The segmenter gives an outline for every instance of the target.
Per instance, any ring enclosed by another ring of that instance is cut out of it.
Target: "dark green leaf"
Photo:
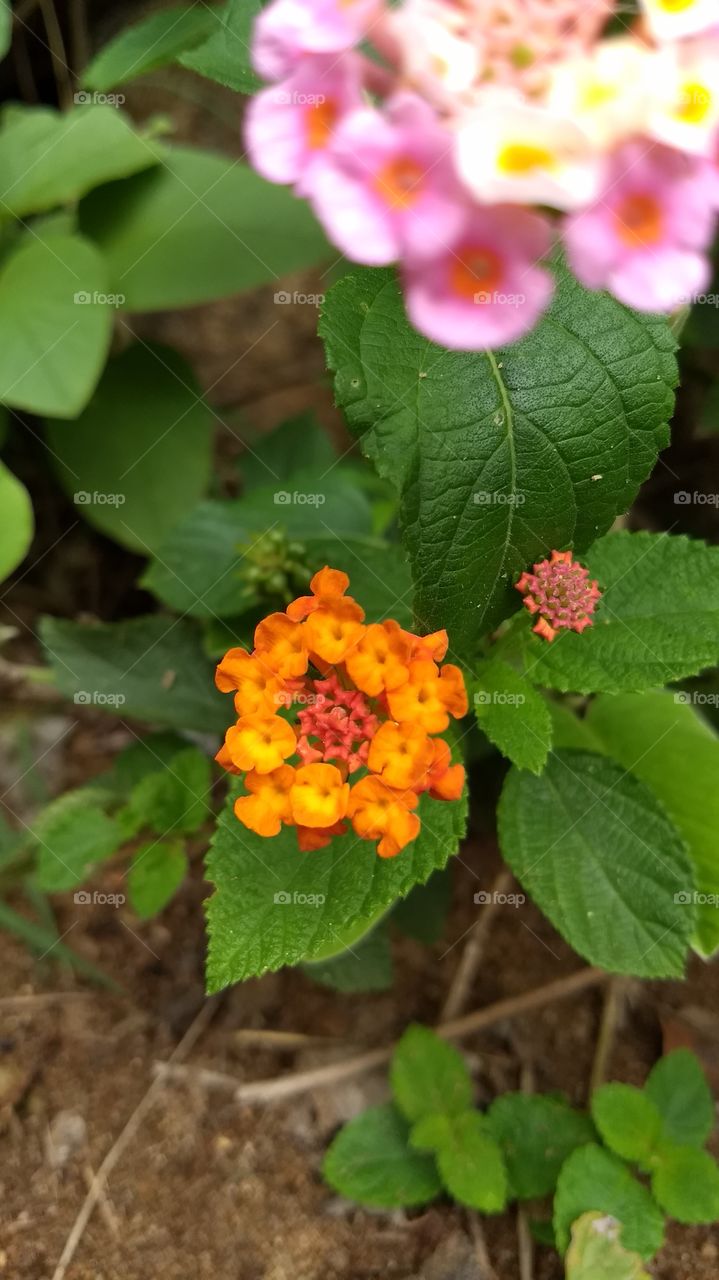
[[[323,1164],[323,1175],[331,1187],[345,1197],[361,1204],[388,1209],[404,1206],[422,1205],[440,1195],[442,1190],[433,1159],[412,1150],[408,1144],[408,1125],[392,1105],[386,1105],[368,1110],[344,1127],[330,1146]]]
[[[480,727],[495,745],[518,767],[540,774],[545,764],[552,740],[551,716],[546,701],[521,674],[504,661],[495,659],[478,664],[472,686],[475,713]]]
[[[565,1163],[560,1174],[554,1204],[554,1222],[558,1248],[563,1253],[569,1245],[571,1225],[583,1214],[592,1210],[615,1217],[621,1224],[620,1240],[625,1248],[637,1252],[647,1260],[662,1246],[664,1233],[663,1216],[646,1188],[636,1180],[620,1159],[592,1143],[575,1151]]]
[[[662,1115],[664,1138],[674,1144],[703,1146],[714,1128],[715,1120],[715,1107],[712,1095],[698,1059],[687,1049],[678,1049],[661,1058],[653,1068],[645,1084],[645,1091]]]
[[[496,1099],[486,1115],[490,1130],[500,1145],[507,1168],[511,1193],[519,1199],[531,1199],[553,1194],[563,1163],[576,1148],[592,1141],[595,1136],[594,1128],[588,1116],[574,1110],[565,1103],[550,1097],[520,1093],[507,1093]]]
[[[392,957],[389,936],[385,925],[381,923],[350,948],[333,957],[302,966],[307,976],[319,984],[345,994],[385,991],[391,988],[393,976]]]
[[[87,89],[103,92],[170,63],[181,54],[202,42],[212,31],[217,20],[217,11],[202,3],[164,9],[151,13],[137,22],[123,29],[96,54],[82,74],[81,81]]]
[[[182,65],[229,88],[245,93],[251,93],[261,86],[261,82],[252,69],[250,55],[251,36],[253,21],[262,8],[262,0],[229,0],[228,4],[214,14],[214,29],[206,41],[197,48],[181,56],[179,60]]]

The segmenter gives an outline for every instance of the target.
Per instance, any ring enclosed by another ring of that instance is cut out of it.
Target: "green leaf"
[[[308,561],[311,569],[316,570],[327,564],[342,568],[350,577],[350,591],[365,609],[368,621],[380,621],[387,618],[395,619],[404,627],[412,628],[414,620],[412,607],[413,591],[409,568],[403,553],[399,546],[374,538],[348,537],[341,535],[323,539],[305,538]]]
[[[213,422],[190,366],[172,349],[144,344],[135,344],[109,362],[91,402],[74,423],[48,422],[47,436],[60,481],[88,522],[126,547],[146,555],[157,550],[173,528],[202,497],[210,478]]]
[[[490,1130],[500,1145],[507,1169],[511,1194],[518,1199],[539,1198],[553,1193],[563,1163],[576,1148],[592,1141],[595,1136],[594,1128],[588,1116],[574,1110],[565,1103],[550,1097],[520,1093],[507,1093],[495,1099],[486,1115]]]
[[[645,1259],[649,1259],[662,1246],[664,1234],[663,1216],[646,1188],[636,1180],[620,1159],[593,1143],[575,1151],[564,1164],[559,1177],[554,1204],[554,1222],[558,1248],[562,1253],[568,1249],[572,1224],[584,1213],[592,1210],[610,1215],[621,1223],[620,1241],[626,1249],[637,1252]]]
[[[183,840],[167,842],[156,842],[144,845],[137,849],[128,873],[128,887],[131,904],[137,915],[144,919],[151,918],[163,910],[183,881],[189,867]]]
[[[67,792],[41,811],[33,824],[33,834],[38,845],[38,859],[35,882],[44,892],[57,892],[73,888],[84,881],[95,864],[111,856],[122,844],[122,831],[117,822],[108,816],[92,794],[83,789]]]
[[[595,613],[595,624],[580,635],[566,631],[550,645],[527,631],[526,654],[535,682],[566,691],[589,692],[627,692],[649,689],[700,671],[719,660],[719,549],[684,537],[643,531],[613,533],[599,540],[583,558],[604,593]]]
[[[208,798],[211,787],[211,773],[209,761],[196,748],[188,747],[173,756],[162,770],[143,776],[132,790],[124,817],[125,829],[135,833],[146,826],[161,836],[176,832],[190,834],[196,831],[211,814]]]
[[[691,693],[650,692],[599,697],[591,702],[583,724],[591,735],[595,750],[608,754],[646,784],[661,803],[686,843],[693,869],[696,893],[691,882],[682,887],[691,904],[696,907],[696,929],[693,940],[696,949],[707,958],[719,947],[719,848],[716,834],[719,829],[719,737],[693,706]]]
[[[674,899],[692,882],[691,867],[683,842],[648,789],[613,762],[587,752],[554,751],[540,779],[513,769],[505,782],[498,813],[500,842],[504,858],[546,915],[580,956],[611,971],[645,977],[681,976],[693,924],[693,909]]]
[[[497,659],[479,664],[472,683],[475,712],[480,727],[499,750],[518,767],[540,774],[545,764],[552,741],[552,729],[550,713],[546,701],[532,686],[528,680],[507,663]]]
[[[115,757],[111,769],[101,776],[102,785],[120,800],[126,801],[133,787],[144,777],[155,772],[169,764],[174,757],[188,745],[179,735],[171,732],[163,731],[147,735],[141,738],[137,737]]]
[[[394,1052],[391,1065],[390,1078],[393,1094],[401,1111],[410,1122],[415,1122],[427,1115],[445,1114],[449,1116],[464,1113],[472,1106],[473,1088],[470,1075],[461,1053],[427,1027],[414,1024],[404,1033]]]
[[[254,975],[314,957],[334,942],[343,945],[342,932],[358,920],[371,921],[418,883],[425,882],[433,871],[443,866],[455,851],[466,826],[465,802],[437,802],[423,795],[418,812],[423,825],[419,837],[392,860],[378,858],[374,844],[357,838],[352,832],[334,839],[330,847],[312,855],[298,853],[296,832],[286,826],[276,838],[265,839],[247,830],[234,816],[232,794],[218,824],[207,862],[207,877],[216,887],[207,907],[209,940],[207,983],[212,992]]]
[[[392,957],[389,936],[385,924],[380,924],[349,948],[330,958],[302,966],[307,976],[321,985],[345,994],[351,994],[390,990],[393,979]]]
[[[612,1083],[601,1086],[593,1094],[591,1100],[592,1116],[605,1144],[625,1160],[636,1163],[645,1168],[649,1162],[662,1130],[662,1117],[654,1102],[640,1089],[621,1083]]]
[[[12,12],[10,0],[0,0],[0,59],[4,58],[10,49],[12,36]]]
[[[270,433],[250,440],[239,461],[243,479],[243,490],[245,494],[251,489],[272,487],[277,483],[290,480],[297,472],[311,472],[322,478],[332,469],[342,465],[327,432],[319,424],[314,414],[308,411],[283,423]]]
[[[260,87],[262,82],[252,69],[250,57],[251,33],[255,18],[262,8],[262,0],[229,0],[228,4],[214,15],[214,29],[206,41],[197,48],[180,56],[179,60],[182,65],[229,88],[245,93],[251,93]]]
[[[719,1218],[719,1170],[713,1158],[706,1151],[686,1146],[666,1146],[661,1153],[661,1160],[652,1177],[652,1191],[659,1204],[671,1217],[685,1224],[713,1223]]]
[[[700,1064],[695,1055],[686,1049],[678,1049],[661,1058],[653,1068],[645,1084],[645,1092],[661,1113],[663,1124],[663,1137],[668,1141],[676,1144],[703,1146],[714,1128],[715,1120],[715,1110],[713,1098]]]
[[[452,1114],[436,1114],[426,1113],[412,1129],[410,1135],[411,1144],[421,1150],[434,1151],[441,1179],[445,1187],[457,1202],[487,1214],[502,1212],[507,1202],[507,1177],[500,1147],[488,1130],[484,1118],[479,1112],[471,1110]]]
[[[272,491],[259,490],[238,501],[207,501],[194,508],[157,549],[157,556],[144,575],[141,583],[166,604],[179,611],[200,617],[231,617],[241,611],[247,588],[242,576],[247,551],[255,548],[264,534],[278,527],[307,545],[308,535],[321,536],[314,560],[327,563],[328,541],[341,561],[336,567],[344,567],[345,559],[363,567],[365,580],[371,571],[364,566],[378,564],[383,557],[386,565],[387,547],[371,539],[354,544],[354,535],[368,531],[371,516],[366,499],[347,482],[336,480],[325,496],[307,488],[306,493],[328,498],[325,504],[276,503]],[[408,588],[408,577],[390,569],[388,579]],[[371,586],[387,595],[382,577],[371,577]]]
[[[330,367],[335,373],[336,397],[366,453],[402,494],[402,520],[418,593],[417,612],[430,629],[448,625],[454,649],[472,657],[478,638],[498,623],[519,600],[511,585],[525,567],[553,547],[586,547],[629,505],[666,441],[675,379],[674,340],[665,321],[630,312],[608,296],[586,292],[566,270],[558,266],[558,291],[549,313],[525,339],[497,353],[463,353],[436,348],[409,326],[392,272],[363,270],[342,279],[330,292],[319,323]]]
[[[321,262],[329,253],[328,246],[309,208],[287,188],[266,182],[249,168],[227,157],[179,146],[168,151],[160,167],[119,184],[110,184],[92,193],[80,206],[80,224],[85,233],[97,242],[108,262],[114,288],[125,296],[125,307],[134,312],[190,306],[279,280],[282,275]],[[280,303],[286,303],[289,295],[281,291]]]
[[[70,112],[62,113],[46,107],[28,109],[15,113],[0,131],[0,208],[3,216],[43,212],[79,199],[93,188],[114,179],[124,178],[158,163],[159,153],[133,129],[127,118],[113,106],[83,103]]]
[[[397,903],[392,912],[392,921],[403,934],[428,946],[438,941],[443,935],[452,895],[452,882],[451,865],[442,870],[434,873],[425,885],[419,885],[412,889],[406,898]]]
[[[105,360],[111,336],[111,308],[103,301],[107,284],[105,264],[94,246],[78,236],[57,235],[45,241],[24,237],[16,250],[0,265],[0,399],[10,405],[39,414],[73,417],[80,412],[91,396]]]
[[[211,665],[203,654],[199,634],[193,625],[186,621],[153,615],[111,624],[88,625],[47,617],[40,621],[40,635],[58,687],[65,696],[73,698],[79,705],[94,705],[103,710],[153,723],[203,732],[223,732],[232,716],[226,701],[214,688]]]
[[[103,92],[134,79],[143,74],[163,67],[204,40],[212,31],[217,20],[216,12],[204,5],[191,4],[159,10],[123,29],[96,54],[82,74],[81,81],[87,89]]]
[[[613,1218],[594,1212],[589,1212],[581,1215],[572,1226],[571,1241],[565,1260],[566,1280],[651,1280],[649,1273],[643,1268],[641,1256],[625,1249],[618,1241],[619,1225]]]
[[[34,518],[32,505],[27,488],[0,462],[0,582],[8,576],[24,559],[30,547],[34,531]]]
[[[323,1176],[332,1188],[345,1197],[361,1204],[387,1209],[425,1204],[440,1195],[442,1189],[433,1160],[412,1150],[408,1143],[408,1125],[393,1106],[389,1104],[367,1110],[343,1128],[330,1146],[323,1164]]]

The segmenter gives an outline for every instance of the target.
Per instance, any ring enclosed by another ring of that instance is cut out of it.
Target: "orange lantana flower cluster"
[[[359,837],[376,841],[380,857],[393,857],[419,834],[420,821],[415,811],[423,791],[440,800],[457,800],[464,785],[464,768],[452,764],[448,744],[438,735],[467,711],[467,697],[462,672],[451,664],[440,665],[448,647],[444,630],[422,638],[402,629],[395,620],[365,625],[363,608],[346,593],[350,581],[344,572],[326,567],[313,576],[310,595],[292,601],[284,613],[273,613],[256,626],[253,651],[231,648],[217,667],[216,684],[222,692],[233,693],[237,718],[216,758],[225,769],[243,777],[246,793],[235,801],[235,814],[247,828],[267,838],[278,834],[283,824],[295,826],[301,851],[320,849],[351,826]]]

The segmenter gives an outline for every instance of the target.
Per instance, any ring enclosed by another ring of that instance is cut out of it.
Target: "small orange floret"
[[[340,770],[330,763],[313,763],[297,769],[291,795],[292,819],[299,826],[314,828],[328,828],[333,826],[345,816],[350,792],[349,784],[344,781]]]
[[[450,714],[458,719],[467,711],[467,697],[461,670],[450,664],[439,670],[434,662],[420,659],[410,663],[408,682],[395,690],[388,691],[387,698],[390,712],[397,721],[413,721],[429,733],[441,733],[448,727]]]
[[[364,613],[353,600],[343,597],[324,604],[309,615],[304,625],[305,641],[310,651],[324,661],[333,665],[343,662],[350,651],[358,642],[363,632],[362,620]]]
[[[264,716],[260,714],[251,714],[242,717],[227,731],[225,745],[232,764],[241,770],[254,770],[260,774],[267,774],[280,767],[285,759],[296,751],[296,734],[291,725],[278,716]]]
[[[431,766],[426,776],[425,783],[431,798],[448,801],[459,799],[463,790],[465,779],[465,770],[461,764],[452,765],[450,748],[444,738],[433,739],[434,758]]]
[[[449,641],[447,632],[445,629],[423,636],[417,636],[411,633],[404,633],[411,643],[411,659],[431,660],[440,663],[446,655]]]
[[[380,857],[394,857],[419,834],[420,821],[417,815],[409,811],[417,806],[418,796],[412,791],[399,791],[390,787],[378,777],[367,776],[353,786],[350,797],[348,810],[355,832],[362,838],[379,841],[377,851]]]
[[[222,745],[214,757],[216,762],[226,771],[232,774],[239,776],[242,774],[242,770],[233,763],[225,741]]]
[[[309,659],[303,627],[299,623],[291,621],[284,613],[273,613],[261,621],[255,629],[255,653],[274,673],[283,678],[290,678],[304,675],[307,669]]]
[[[300,826],[296,826],[298,845],[301,852],[315,851],[326,847],[331,843],[334,836],[340,836],[345,834],[347,830],[346,822],[339,822],[328,828],[313,828]]]
[[[259,712],[272,715],[282,700],[283,682],[264,660],[241,649],[234,649],[229,652],[218,666],[215,677],[217,686],[224,692],[235,690],[235,709],[238,715]]]
[[[407,681],[410,656],[410,637],[395,624],[386,622],[379,624],[373,623],[366,627],[356,645],[348,654],[345,660],[348,673],[354,684],[366,694],[376,697],[384,690],[395,688]]]
[[[368,758],[368,766],[371,771],[380,775],[388,786],[401,790],[413,787],[425,776],[434,759],[434,740],[418,725],[412,723],[387,721],[379,729],[371,742]]]
[[[290,791],[294,781],[295,771],[292,766],[284,764],[269,773],[261,774],[255,771],[248,772],[244,780],[246,788],[252,794],[240,797],[235,801],[234,812],[238,819],[249,829],[264,837],[271,837],[277,835],[281,829],[282,823],[291,823]]]
[[[287,616],[296,621],[302,621],[322,605],[328,604],[345,596],[349,583],[349,577],[343,572],[326,566],[313,575],[310,585],[313,595],[301,597],[290,603],[286,610]],[[361,621],[364,617],[364,612],[357,606],[361,614]]]

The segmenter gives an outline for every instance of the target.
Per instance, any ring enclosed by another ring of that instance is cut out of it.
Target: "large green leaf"
[[[181,356],[170,349],[142,344],[133,345],[109,362],[92,400],[75,423],[48,422],[47,435],[61,483],[87,521],[125,546],[144,555],[156,550],[173,528],[202,496],[210,477],[213,421],[191,370]]]
[[[480,727],[493,743],[518,767],[541,773],[552,742],[552,728],[550,712],[546,701],[520,672],[499,658],[477,664],[471,684],[475,713]]]
[[[575,1151],[564,1164],[559,1179],[554,1204],[554,1223],[558,1248],[564,1253],[569,1243],[572,1224],[583,1214],[592,1210],[611,1215],[621,1223],[620,1240],[625,1248],[636,1251],[644,1258],[651,1258],[663,1243],[664,1227],[663,1217],[648,1191],[618,1158],[593,1143]]]
[[[575,1149],[593,1140],[595,1132],[590,1118],[553,1097],[520,1093],[505,1093],[493,1102],[487,1114],[488,1127],[500,1145],[507,1168],[511,1194],[520,1199],[533,1199],[553,1194],[563,1163]]]
[[[32,505],[27,488],[0,462],[0,582],[5,578],[21,563],[28,551],[32,540],[34,529],[34,521]]]
[[[694,919],[693,906],[684,904],[683,895],[692,882],[692,866],[680,837],[647,787],[611,761],[588,752],[554,751],[540,778],[513,769],[505,782],[498,813],[501,849],[507,862],[546,915],[581,956],[611,971],[646,977],[682,976]]]
[[[122,843],[122,832],[119,825],[105,813],[100,804],[86,789],[66,792],[49,805],[38,816],[33,825],[33,834],[38,844],[37,885],[46,892],[56,892],[73,888],[86,878],[94,864],[112,855]]]
[[[645,1091],[662,1115],[664,1137],[674,1144],[703,1146],[712,1132],[716,1121],[714,1100],[698,1059],[689,1049],[680,1048],[662,1057],[654,1066],[645,1084]]]
[[[214,689],[211,666],[202,650],[198,632],[190,622],[154,615],[111,624],[86,625],[50,617],[42,618],[39,632],[59,689],[79,705],[94,705],[102,710],[156,724],[208,732],[223,732],[232,717],[227,700]]]
[[[583,558],[603,592],[592,626],[580,635],[567,631],[549,644],[527,631],[526,656],[534,681],[566,691],[589,692],[643,691],[696,673],[719,662],[719,548],[680,536],[645,532],[618,532],[600,539]]]
[[[329,293],[320,324],[329,364],[336,374],[336,397],[368,455],[401,492],[404,529],[418,591],[418,612],[431,628],[448,625],[455,650],[471,656],[479,636],[494,626],[518,600],[511,583],[529,563],[552,547],[587,547],[630,503],[665,442],[676,373],[673,338],[665,321],[632,313],[607,296],[586,292],[564,268],[558,268],[558,290],[549,313],[530,335],[508,349],[492,353],[443,351],[410,328],[391,272],[362,270],[343,279]]]
[[[696,896],[690,884],[685,887],[696,906],[696,928],[694,944],[702,955],[709,956],[719,947],[719,788],[719,737],[693,706],[691,693],[654,692],[641,694],[603,695],[591,702],[584,720],[579,723],[588,729],[595,751],[604,752],[645,782],[665,808],[686,843],[693,864]],[[573,746],[563,726],[559,728],[558,745]]]
[[[111,307],[104,301],[107,284],[105,264],[94,246],[78,236],[60,235],[44,240],[25,238],[0,267],[0,399],[11,406],[42,414],[73,418],[86,404],[99,377],[109,346],[111,331]]]
[[[4,58],[8,52],[10,47],[12,35],[12,12],[10,0],[0,0],[0,59]]]
[[[108,261],[114,290],[123,295],[128,310],[145,311],[192,305],[279,280],[283,274],[323,261],[330,250],[308,206],[285,188],[267,182],[243,164],[220,155],[179,146],[166,153],[160,167],[119,184],[110,184],[93,192],[80,206],[80,226],[102,249]],[[283,292],[279,302],[286,304],[289,296]]]
[[[383,1208],[391,1208],[424,1204],[441,1194],[442,1187],[432,1157],[415,1152],[408,1144],[408,1125],[391,1104],[369,1109],[345,1126],[333,1141],[324,1160],[322,1172],[331,1187],[345,1197],[366,1205]]]
[[[343,931],[357,920],[370,920],[385,911],[397,897],[404,896],[417,882],[423,882],[455,852],[465,827],[466,809],[464,801],[440,802],[422,796],[418,812],[423,825],[419,837],[393,859],[379,859],[374,843],[358,839],[352,831],[317,853],[298,852],[296,831],[286,826],[278,836],[267,840],[249,831],[234,817],[231,795],[217,827],[207,862],[207,877],[216,887],[208,905],[209,948],[207,970],[208,988],[213,992],[235,982],[315,956],[336,941],[341,947]]]
[[[29,213],[42,212],[78,199],[93,188],[114,179],[123,178],[158,163],[159,153],[135,132],[125,116],[112,105],[83,103],[66,114],[46,107],[15,112],[0,131],[0,217],[9,214],[21,217]]]
[[[250,56],[251,34],[255,18],[262,8],[262,0],[229,0],[228,4],[214,14],[213,30],[206,40],[198,47],[180,56],[179,60],[182,65],[225,86],[244,93],[250,93],[260,87],[262,83],[252,69]]]
[[[90,90],[105,91],[172,62],[181,54],[199,44],[212,32],[217,21],[217,11],[202,3],[165,8],[150,14],[122,30],[97,53],[82,73],[81,82]]]

